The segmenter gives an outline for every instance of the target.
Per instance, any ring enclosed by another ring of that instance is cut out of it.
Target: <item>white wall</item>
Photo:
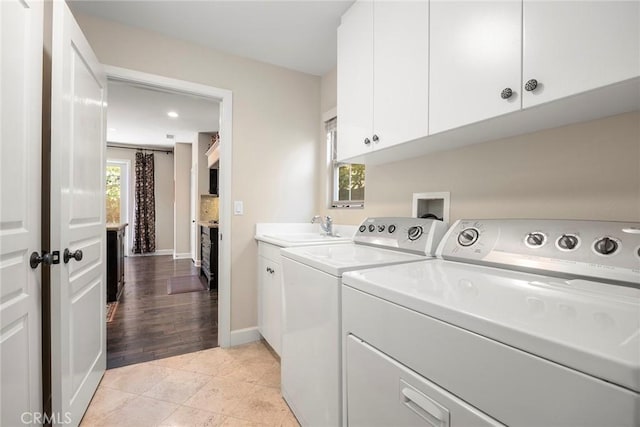
[[[232,218],[231,275],[231,330],[257,326],[257,246],[254,237],[256,222],[287,222],[308,221],[314,214],[317,179],[314,167],[319,140],[320,92],[320,78],[306,74],[216,51],[197,45],[165,37],[156,33],[84,15],[77,15],[77,20],[101,62],[106,64],[203,84],[233,91],[233,153],[231,199],[244,201],[245,215]]]
[[[190,253],[191,249],[191,238],[190,234],[191,226],[191,193],[190,191],[192,147],[192,143],[176,143],[174,149],[174,184],[175,188],[174,215],[175,220],[173,225],[175,246],[174,249],[174,255],[184,257]]]
[[[323,171],[319,180],[317,210],[333,216],[338,223],[357,224],[365,217],[390,215],[411,216],[413,192],[451,191],[451,221],[462,218],[542,218],[640,221],[640,113],[635,112],[489,142],[384,165],[366,167],[366,208],[349,210],[328,209],[327,175],[322,168],[326,165],[324,142],[319,150],[318,168]],[[336,98],[335,70],[322,78],[322,107],[325,112],[334,107]]]
[[[173,214],[173,171],[174,167],[173,162],[173,153],[168,154],[159,152],[154,152],[154,178],[156,209],[156,251],[172,251],[174,247],[173,230],[174,215]],[[107,150],[107,160],[127,160],[130,162],[129,197],[129,225],[126,230],[127,238],[129,242],[129,248],[132,248],[134,222],[135,184],[135,150],[108,147]]]

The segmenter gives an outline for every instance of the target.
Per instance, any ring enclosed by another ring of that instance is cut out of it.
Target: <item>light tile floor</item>
[[[280,394],[280,365],[276,358],[263,343],[259,342],[226,349],[216,348],[109,370],[105,374],[82,421],[81,426],[122,426],[133,427],[156,426],[166,427],[171,426],[270,426],[295,427],[299,425]]]

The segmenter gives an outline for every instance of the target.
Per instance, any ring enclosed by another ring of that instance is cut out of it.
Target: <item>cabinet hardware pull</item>
[[[369,138],[365,138],[364,140],[364,144],[367,145],[369,145],[371,142]]]
[[[374,142],[378,142],[379,140],[379,138],[377,134],[374,134],[372,138],[372,139]]]
[[[525,90],[530,92],[535,90],[536,89],[538,85],[538,81],[535,79],[529,79],[525,84]]]
[[[513,92],[511,88],[507,88],[503,89],[500,95],[502,99],[509,99],[513,94]]]

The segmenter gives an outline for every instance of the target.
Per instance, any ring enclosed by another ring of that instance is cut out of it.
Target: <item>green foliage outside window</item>
[[[121,210],[120,206],[121,200],[121,188],[120,184],[121,174],[121,166],[112,166],[108,165],[106,169],[106,215],[107,213],[106,222],[109,223],[120,223],[120,214]]]

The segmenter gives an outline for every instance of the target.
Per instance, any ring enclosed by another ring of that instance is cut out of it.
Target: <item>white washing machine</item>
[[[452,426],[489,425],[533,426],[640,426],[640,223],[580,221],[511,220],[463,220],[453,225],[438,248],[438,260],[345,273],[343,277],[343,321],[346,422],[349,426]]]
[[[422,261],[433,256],[438,243],[446,231],[446,225],[440,221],[429,219],[403,218],[369,218],[362,223],[355,235],[353,243],[336,245],[311,246],[296,248],[286,248],[281,251],[284,286],[283,304],[284,318],[281,361],[282,371],[281,387],[283,396],[303,426],[338,426],[341,422],[341,289],[341,277],[344,272],[379,266]]]

